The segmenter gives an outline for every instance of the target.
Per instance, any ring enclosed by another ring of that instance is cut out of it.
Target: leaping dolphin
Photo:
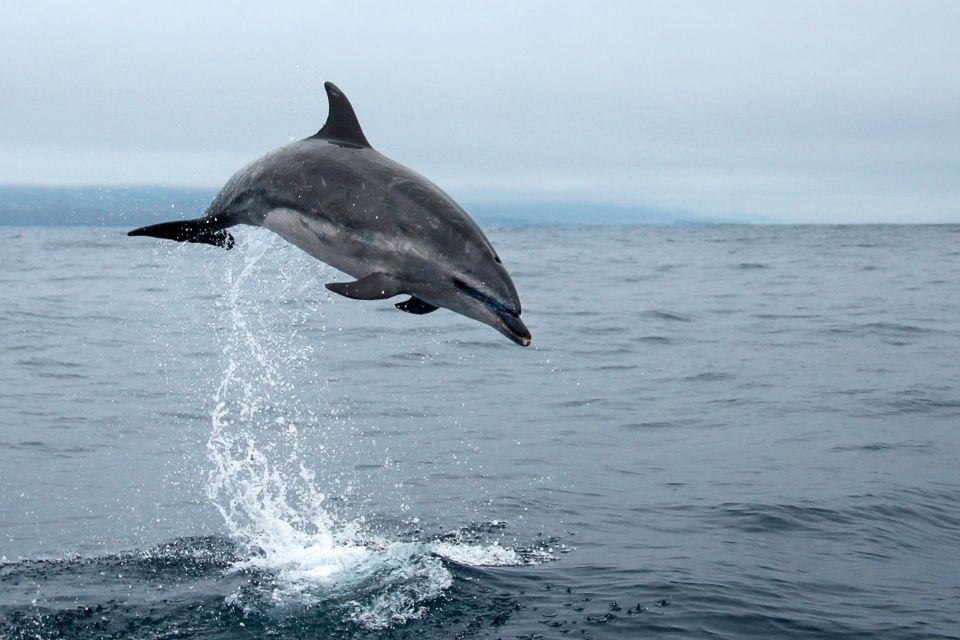
[[[374,150],[365,137],[349,100],[333,83],[324,84],[329,102],[328,119],[317,134],[274,150],[232,175],[200,219],[160,223],[132,230],[129,236],[149,236],[181,241],[205,243],[230,249],[235,241],[226,229],[239,223],[265,227],[320,260],[356,278],[353,282],[326,283],[329,290],[353,299],[386,299],[403,293],[412,297],[394,306],[412,314],[426,314],[441,306],[493,327],[521,346],[530,345],[531,335],[521,319],[521,304],[514,283],[483,231],[451,197],[426,178]]]

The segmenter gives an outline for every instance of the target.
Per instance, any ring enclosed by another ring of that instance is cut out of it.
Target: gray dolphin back
[[[205,217],[195,219],[165,222],[138,228],[128,232],[127,236],[147,236],[183,242],[202,243],[230,249],[234,246],[234,237],[225,229],[249,221],[246,217],[229,214],[221,210],[209,215],[217,208],[219,196]],[[328,117],[323,127],[313,136],[307,139],[322,139],[342,147],[359,148],[372,148],[364,135],[353,107],[342,91],[331,82],[326,82],[324,86],[328,97],[329,105]]]

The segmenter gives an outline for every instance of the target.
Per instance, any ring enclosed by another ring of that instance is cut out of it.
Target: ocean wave
[[[698,511],[698,516],[717,525],[750,533],[777,534],[808,534],[832,539],[869,537],[881,548],[914,548],[921,540],[936,537],[960,541],[960,493],[938,493],[933,495],[913,490],[903,490],[898,494],[867,494],[851,496],[847,504],[841,506],[797,503],[724,503]]]
[[[449,562],[422,545],[396,546],[366,571],[335,582],[306,575],[298,581],[249,560],[242,546],[227,538],[207,536],[182,538],[147,549],[95,557],[76,557],[40,560],[0,561],[0,637],[12,640],[40,638],[166,638],[187,635],[238,638],[285,637],[391,638],[446,637],[448,630],[458,634],[457,617],[484,615],[488,621],[508,619],[516,601],[506,602],[474,582],[461,580],[453,589],[454,575],[465,577],[483,567],[525,562],[506,547],[461,547],[449,542],[437,542],[438,549],[454,557]]]
[[[650,319],[663,320],[674,322],[679,322],[688,323],[694,321],[694,316],[677,312],[662,310],[649,310],[641,314],[642,316]]]
[[[908,324],[892,322],[871,322],[867,323],[851,323],[826,329],[827,333],[842,335],[871,336],[894,337],[908,335],[920,335],[940,332],[938,330],[913,324]]]

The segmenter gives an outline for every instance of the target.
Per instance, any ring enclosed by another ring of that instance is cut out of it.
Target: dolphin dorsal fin
[[[329,108],[328,117],[322,129],[312,137],[326,139],[335,144],[353,147],[371,147],[363,133],[355,113],[348,99],[338,87],[331,82],[325,82],[324,86],[328,97]]]

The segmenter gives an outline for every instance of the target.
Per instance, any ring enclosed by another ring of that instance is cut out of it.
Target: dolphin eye
[[[494,257],[495,262],[499,264],[502,264],[502,262],[499,256],[500,255],[495,254]]]

